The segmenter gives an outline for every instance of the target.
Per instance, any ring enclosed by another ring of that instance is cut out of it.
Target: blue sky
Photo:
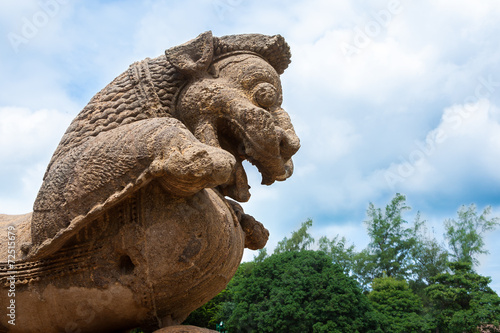
[[[30,212],[46,166],[68,124],[95,94],[136,60],[160,55],[168,48],[196,37],[200,33],[211,29],[216,36],[240,33],[282,34],[291,46],[293,61],[282,77],[285,107],[291,117],[303,145],[295,158],[295,175],[285,182],[263,187],[255,170],[247,168],[252,187],[252,198],[244,207],[271,231],[269,249],[308,218],[315,220],[312,232],[317,237],[343,235],[360,250],[369,242],[363,224],[369,202],[383,208],[397,192],[405,194],[414,210],[407,215],[409,221],[418,209],[438,239],[442,240],[443,220],[454,217],[461,204],[477,203],[479,210],[491,204],[495,216],[500,216],[500,46],[497,39],[500,34],[500,2],[493,0],[480,1],[446,0],[412,2],[408,0],[375,1],[347,0],[272,1],[226,0],[159,1],[26,0],[0,2],[0,9],[0,209],[1,213],[16,214]],[[500,293],[500,230],[486,234],[486,245],[491,255],[481,257],[480,273],[493,278],[492,286]]]

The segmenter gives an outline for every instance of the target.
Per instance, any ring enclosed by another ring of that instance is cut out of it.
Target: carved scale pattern
[[[0,263],[0,286],[7,287],[10,285],[9,277],[13,275],[16,277],[15,285],[21,285],[48,278],[58,278],[65,275],[76,274],[90,269],[96,266],[96,258],[100,256],[99,252],[106,246],[106,240],[113,236],[121,226],[127,223],[139,224],[139,203],[137,197],[135,195],[122,204],[118,205],[113,212],[108,213],[95,220],[77,234],[74,237],[68,244],[55,254],[46,259],[35,261],[20,260],[15,262],[14,270],[9,269],[9,265],[4,262]],[[149,296],[144,295],[143,302],[150,303]],[[112,220],[110,217],[111,214],[116,217]]]
[[[16,277],[15,285],[27,284],[45,278],[54,278],[77,273],[88,269],[92,264],[92,256],[102,248],[102,246],[91,246],[87,243],[62,250],[55,255],[46,259],[38,261],[24,261],[16,262],[14,271],[10,271],[9,266],[2,263],[0,266],[0,285],[6,287],[10,285],[10,281],[6,280],[12,275]]]

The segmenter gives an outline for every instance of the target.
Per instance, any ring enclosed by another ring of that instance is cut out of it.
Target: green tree
[[[308,233],[308,229],[311,227],[313,222],[311,218],[302,223],[301,227],[297,230],[293,232],[290,238],[284,237],[285,238],[278,243],[274,251],[274,254],[282,253],[288,251],[299,251],[308,250],[313,243],[314,245],[314,238]]]
[[[218,323],[225,320],[230,317],[235,306],[233,299],[234,286],[239,284],[240,282],[248,277],[258,262],[253,261],[251,262],[247,262],[241,263],[233,277],[226,288],[215,297],[191,313],[183,323],[185,325],[192,325],[211,329],[215,330]]]
[[[233,300],[232,293],[240,282],[250,275],[255,266],[262,262],[269,257],[267,253],[267,249],[263,248],[254,255],[253,261],[240,264],[239,268],[225,290],[201,307],[192,312],[183,324],[215,329],[218,323],[230,317],[236,305]],[[309,219],[302,223],[300,229],[293,231],[290,238],[286,237],[278,243],[275,253],[295,251],[304,251],[310,247],[314,242],[314,238],[308,233],[308,229],[312,226],[313,220]]]
[[[371,240],[368,247],[369,255],[364,258],[368,261],[372,260],[373,273],[374,277],[381,277],[385,274],[390,277],[401,278],[405,278],[410,274],[411,266],[411,262],[410,251],[415,241],[411,234],[411,228],[405,228],[406,221],[403,218],[402,213],[410,209],[406,204],[406,197],[398,193],[386,207],[384,212],[370,203],[367,212],[368,220],[365,221],[368,234]]]
[[[208,328],[215,330],[217,325],[221,320],[221,318],[224,302],[228,301],[228,289],[225,289],[215,297],[209,301],[201,307],[192,312],[188,317],[182,324]]]
[[[396,333],[411,332],[419,332],[423,331],[425,324],[421,316],[423,310],[423,306],[420,299],[409,287],[406,281],[402,280],[397,280],[391,277],[375,278],[372,284],[372,291],[367,295],[372,303],[376,311],[380,313],[383,322],[382,326],[386,332]]]
[[[345,237],[339,238],[339,234],[332,239],[328,239],[325,235],[318,240],[319,250],[325,252],[331,259],[335,263],[341,266],[345,274],[349,274],[353,268],[355,252],[355,246],[352,244],[348,246],[347,241]]]
[[[487,285],[491,282],[491,278],[482,276],[475,273],[470,262],[450,262],[449,266],[452,272],[442,273],[433,278],[433,284],[426,288],[426,292],[432,302],[437,331],[442,332],[458,333],[469,332],[478,332],[478,327],[486,327],[489,325],[498,326],[500,322],[500,297]]]
[[[369,249],[365,249],[360,252],[355,254],[353,257],[353,264],[352,268],[354,277],[356,278],[362,289],[366,293],[369,291],[372,281],[377,277],[378,273],[377,265],[377,261],[374,255],[370,254]]]
[[[455,219],[449,219],[445,221],[445,225],[446,231],[445,236],[451,250],[450,254],[455,261],[460,261],[469,262],[476,266],[479,262],[476,256],[480,254],[486,254],[490,253],[484,247],[485,245],[483,237],[485,232],[493,230],[500,224],[498,217],[488,218],[491,213],[491,206],[486,207],[483,212],[479,216],[473,203],[469,207],[461,206],[457,213],[459,218]]]
[[[257,262],[262,262],[264,259],[268,257],[267,250],[268,249],[264,248],[259,250],[258,249],[257,255],[254,255],[253,260],[253,261],[259,263]]]
[[[304,251],[297,252],[288,251],[270,256],[260,263],[255,265],[249,275],[242,279],[232,286],[232,292],[234,308],[230,317],[226,322],[229,331],[235,332],[367,332],[377,327],[375,313],[366,297],[362,293],[355,280],[345,275],[340,266],[332,263],[330,258],[322,252]]]
[[[439,244],[435,237],[429,235],[425,222],[417,218],[414,225],[413,232],[413,237],[415,241],[412,246],[410,252],[412,260],[412,274],[410,282],[410,286],[413,290],[415,292],[425,300],[426,297],[423,289],[430,285],[432,278],[438,274],[445,272],[448,268],[448,253],[443,245]]]

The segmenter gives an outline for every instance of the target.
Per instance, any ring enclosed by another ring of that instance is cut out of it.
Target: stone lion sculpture
[[[292,158],[300,145],[288,115],[281,107],[282,93],[279,76],[290,63],[290,49],[282,37],[254,34],[213,37],[210,31],[184,44],[170,49],[162,56],[137,62],[92,98],[67,129],[49,164],[32,213],[18,216],[0,215],[1,282],[3,287],[0,297],[2,308],[10,307],[8,314],[0,317],[0,332],[117,332],[140,326],[150,330],[180,324],[193,311],[225,288],[240,263],[244,248],[259,249],[267,243],[268,231],[237,204],[249,200],[249,186],[242,162],[246,159],[257,167],[265,185],[288,178],[293,172]]]

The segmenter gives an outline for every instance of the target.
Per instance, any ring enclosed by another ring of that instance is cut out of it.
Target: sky
[[[405,217],[410,223],[418,210],[426,222],[430,233],[443,242],[444,220],[455,217],[460,206],[475,203],[480,211],[490,204],[493,216],[500,216],[500,111],[500,2],[495,0],[474,1],[454,0],[417,1],[307,0],[286,1],[258,0],[116,1],[80,0],[0,1],[0,209],[0,213],[19,214],[30,212],[48,162],[67,126],[92,97],[135,61],[161,55],[166,49],[185,42],[208,30],[216,36],[244,33],[282,34],[291,47],[292,63],[282,76],[284,107],[290,115],[302,146],[294,158],[295,174],[286,181],[268,187],[260,185],[260,177],[254,168],[247,164],[252,197],[243,207],[271,231],[267,252],[310,217],[314,221],[311,233],[317,238],[343,236],[360,251],[369,243],[364,223],[369,202],[384,208],[397,193],[405,194],[412,209]],[[484,235],[489,255],[481,255],[478,272],[493,279],[491,286],[500,294],[500,229]],[[243,258],[248,261],[255,253],[248,250]]]

